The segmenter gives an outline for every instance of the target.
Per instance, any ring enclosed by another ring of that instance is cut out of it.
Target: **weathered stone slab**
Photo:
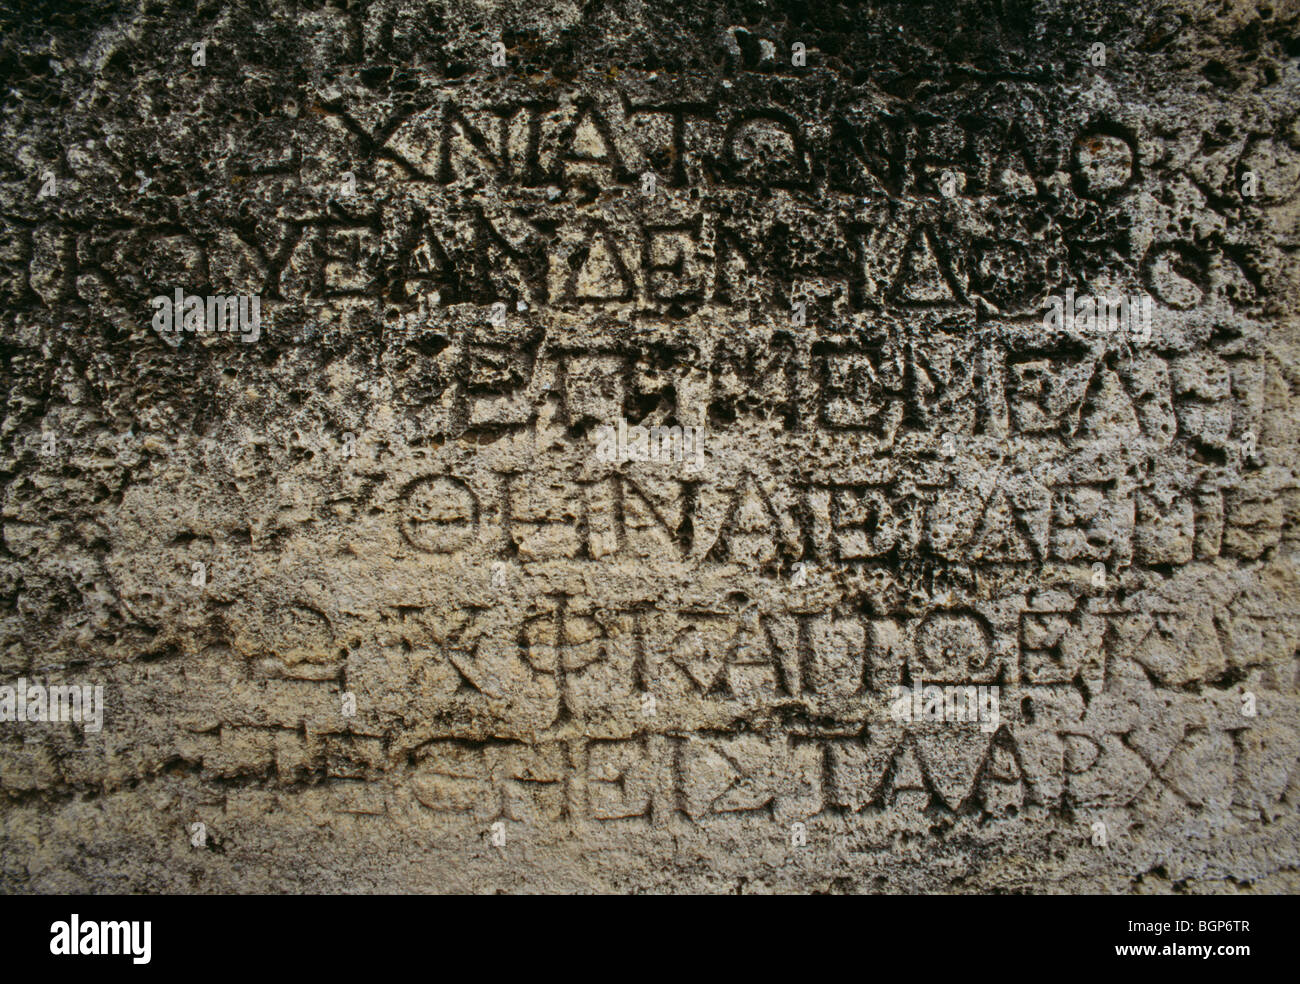
[[[516,5],[413,2],[194,11],[161,2],[89,5],[78,14],[5,13],[0,205],[3,551],[0,557],[0,889],[11,892],[114,891],[1296,891],[1300,859],[1300,496],[1298,430],[1300,107],[1295,5],[1172,3],[1149,13],[1118,3]]]

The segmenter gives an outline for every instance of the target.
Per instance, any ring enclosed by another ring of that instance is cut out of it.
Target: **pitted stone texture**
[[[0,884],[6,891],[1295,892],[1300,861],[1300,482],[1297,477],[1300,136],[1295,6],[1169,4],[1144,14],[1112,2],[852,6],[424,3],[192,12],[165,1],[42,16],[6,4],[0,194],[4,410],[0,680],[104,685],[104,727],[0,721]],[[150,298],[175,293],[260,296],[261,337],[155,331]],[[900,720],[898,693],[925,686],[998,689],[996,721]],[[1123,301],[1124,327],[1100,331],[1085,305],[1048,318],[1065,297]],[[702,427],[700,459],[679,442]]]

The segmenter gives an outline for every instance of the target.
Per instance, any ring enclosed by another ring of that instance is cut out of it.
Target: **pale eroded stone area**
[[[929,891],[1294,892],[1300,855],[1297,389],[1300,99],[1297,5],[992,2],[908,5],[464,3],[268,4],[263,14],[145,1],[39,15],[5,4],[0,202],[4,406],[0,680],[104,685],[103,730],[67,723],[0,722],[0,887],[5,891]],[[155,331],[151,297],[187,293],[260,296],[261,337]],[[997,725],[896,720],[891,688],[919,684],[999,687]],[[703,460],[602,460],[602,427],[703,427]],[[1048,297],[1132,297],[1133,332],[1043,321]]]

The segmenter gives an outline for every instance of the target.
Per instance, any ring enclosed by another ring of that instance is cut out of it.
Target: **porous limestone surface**
[[[1297,401],[1300,390],[1300,5],[1293,3],[950,0],[941,3],[425,2],[183,4],[168,0],[51,5],[0,2],[0,322],[4,403],[0,442],[0,891],[25,892],[1289,892],[1300,888],[1300,562]]]

